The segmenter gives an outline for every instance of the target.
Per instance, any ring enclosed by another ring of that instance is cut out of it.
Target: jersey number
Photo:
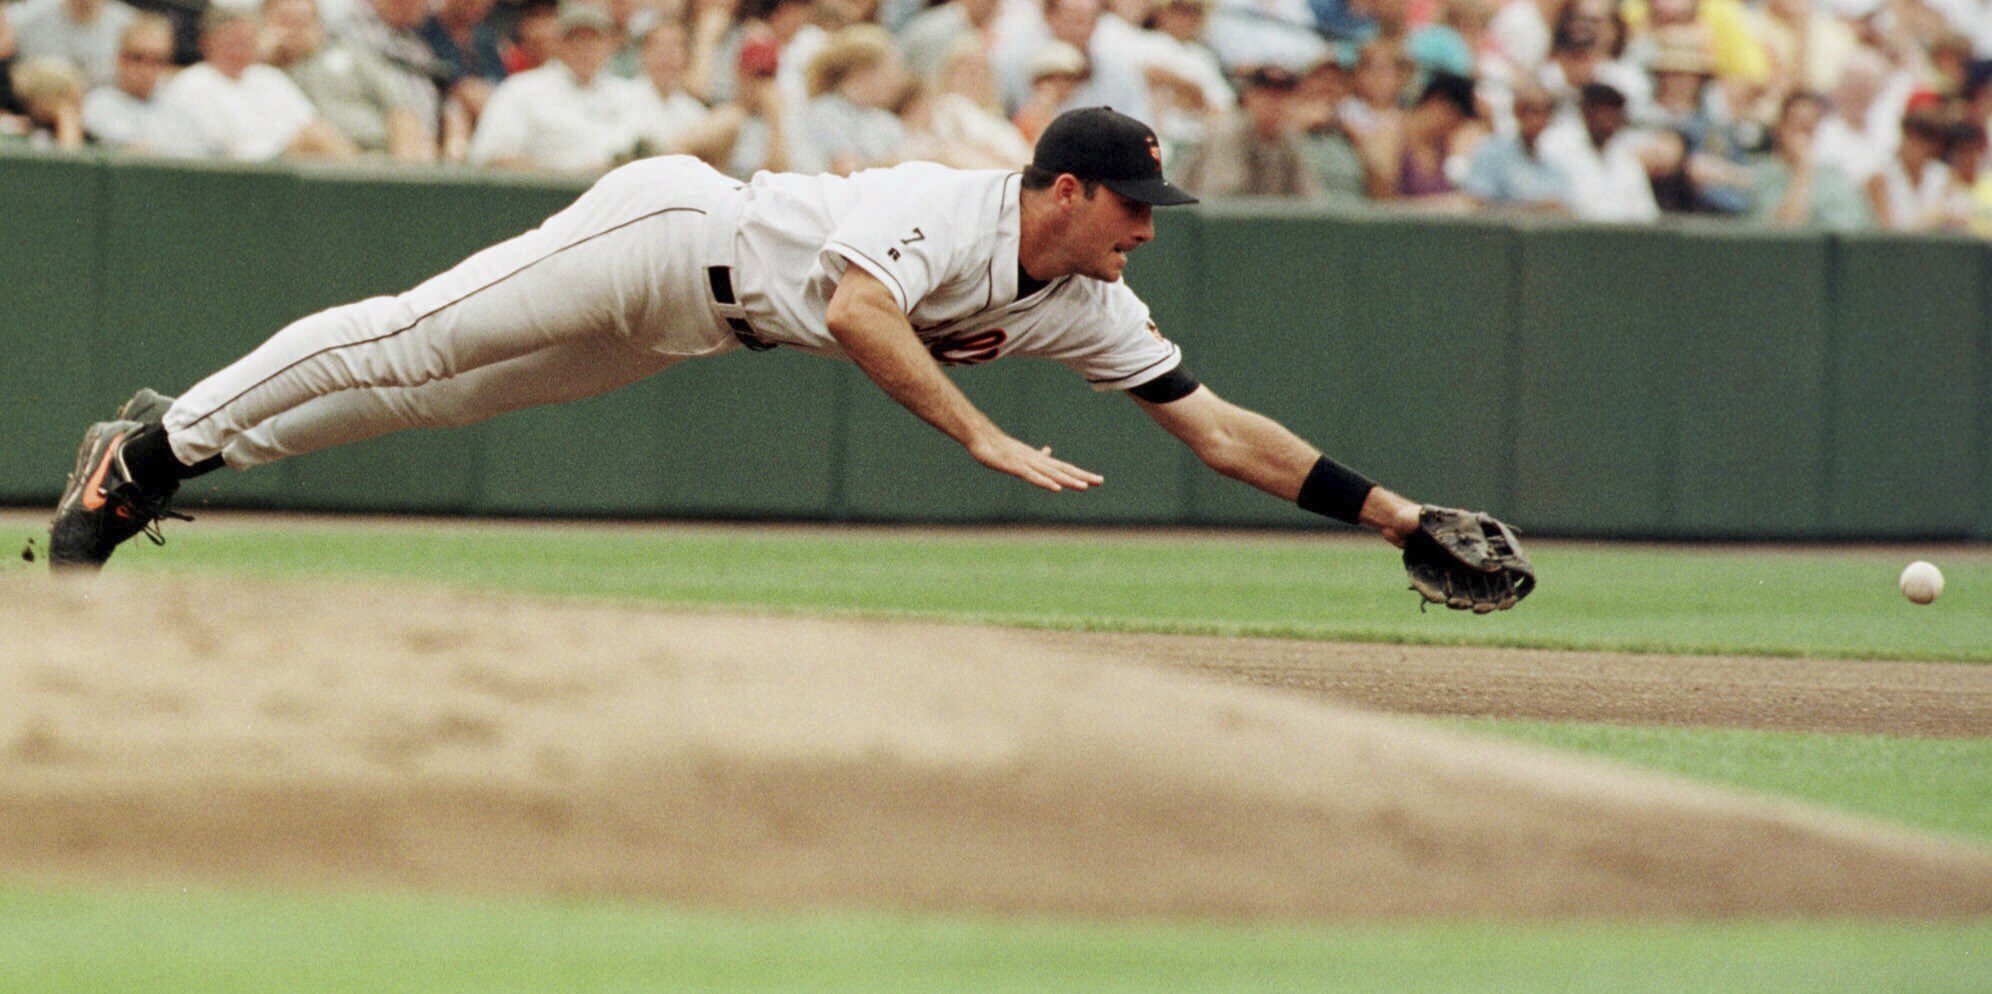
[[[928,350],[935,360],[943,365],[953,366],[985,363],[997,357],[1003,344],[1007,341],[1007,332],[1000,328],[976,332],[963,332],[928,343]]]

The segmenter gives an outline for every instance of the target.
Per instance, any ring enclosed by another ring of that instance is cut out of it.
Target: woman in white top
[[[1945,145],[1945,132],[1942,120],[1926,112],[1912,111],[1903,118],[1901,139],[1895,154],[1887,159],[1868,181],[1867,192],[1878,225],[1886,229],[1902,231],[1929,230],[1942,225],[1945,214],[1945,204],[1950,185],[1950,170],[1942,158]]]

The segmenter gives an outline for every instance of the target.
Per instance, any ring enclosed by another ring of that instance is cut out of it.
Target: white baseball
[[[1940,570],[1930,562],[1920,560],[1910,563],[1902,572],[1899,579],[1900,590],[1907,599],[1918,604],[1929,604],[1940,596],[1944,588],[1944,577]]]

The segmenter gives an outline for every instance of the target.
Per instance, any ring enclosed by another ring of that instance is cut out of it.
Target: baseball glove
[[[1421,508],[1419,530],[1407,536],[1402,554],[1412,588],[1428,602],[1482,614],[1511,608],[1534,589],[1536,574],[1511,527],[1484,513],[1427,505]]]

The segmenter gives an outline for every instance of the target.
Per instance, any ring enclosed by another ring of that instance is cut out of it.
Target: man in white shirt
[[[609,74],[606,65],[618,46],[613,21],[603,7],[571,0],[559,12],[560,37],[553,59],[541,67],[506,78],[493,92],[473,134],[468,152],[468,162],[491,167],[585,174],[602,173],[633,152],[637,139],[635,116],[638,83]]]
[[[1834,166],[1862,185],[1893,157],[1900,136],[1899,129],[1908,89],[1897,80],[1885,57],[1870,48],[1855,48],[1846,61],[1842,75],[1829,95],[1827,116],[1820,122],[1814,138],[1813,156],[1817,162]]]
[[[1275,421],[1224,401],[1194,378],[1122,275],[1129,253],[1155,237],[1153,207],[1194,202],[1163,178],[1158,140],[1145,124],[1105,108],[1082,109],[1053,120],[1024,171],[955,170],[923,161],[841,176],[762,173],[744,185],[689,157],[646,158],[613,171],[538,228],[480,252],[408,292],[332,308],[295,321],[257,349],[168,402],[146,390],[125,412],[166,410],[91,426],[51,528],[50,559],[59,568],[99,568],[118,544],[165,516],[179,481],[225,466],[242,469],[408,427],[472,423],[513,409],[594,395],[647,377],[680,361],[741,349],[794,348],[852,361],[892,399],[960,444],[977,463],[1051,491],[1092,489],[1104,479],[1000,428],[942,370],[1012,356],[1056,360],[1101,390],[1126,392],[1143,412],[1215,470],[1322,515],[1374,528],[1397,544],[1419,528],[1420,507],[1334,461]]]
[[[106,85],[113,79],[120,36],[138,12],[120,0],[24,0],[9,14],[17,34],[17,45],[21,56],[53,56],[65,59],[83,71],[89,86]]]
[[[174,30],[172,22],[160,14],[144,13],[133,19],[121,36],[112,83],[94,88],[87,94],[82,107],[82,122],[86,131],[103,147],[131,151],[149,151],[157,148],[167,139],[161,132],[162,116],[156,99],[161,86],[173,70]]]
[[[355,145],[320,118],[305,94],[280,70],[259,61],[259,20],[249,13],[217,7],[204,16],[201,40],[203,61],[180,71],[162,89],[157,101],[169,124],[164,151],[187,156],[255,161],[287,157],[344,160],[358,155]]]
[[[1609,84],[1593,83],[1581,88],[1578,107],[1580,120],[1564,119],[1550,126],[1539,139],[1540,159],[1563,172],[1570,180],[1571,206],[1577,217],[1600,221],[1648,222],[1660,216],[1649,175],[1638,151],[1644,137],[1627,129],[1626,97]]]

